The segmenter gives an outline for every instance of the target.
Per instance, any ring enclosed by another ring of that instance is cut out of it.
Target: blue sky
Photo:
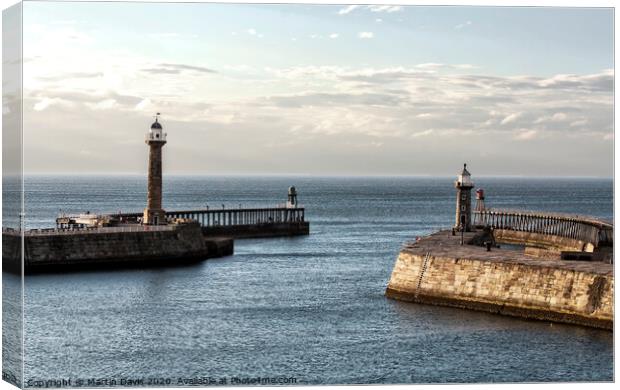
[[[163,111],[162,121],[171,128],[169,170],[184,173],[449,174],[464,160],[486,165],[488,174],[611,176],[613,151],[613,11],[601,8],[468,7],[279,5],[27,2],[24,9],[24,51],[25,123],[31,130],[33,154],[48,156],[69,145],[86,159],[83,170],[142,171],[143,144],[131,141],[145,130],[154,111]],[[69,162],[45,164],[33,159],[27,170],[40,171],[69,169]],[[59,144],[39,141],[42,131],[57,131]],[[236,140],[248,140],[226,155],[220,150]],[[128,158],[110,161],[112,151],[121,151]],[[293,167],[286,160],[291,157],[300,162]],[[269,161],[260,158],[265,155],[276,156]]]
[[[345,14],[339,14],[347,6],[333,5],[276,5],[117,3],[54,3],[26,2],[26,22],[41,23],[76,21],[98,39],[101,48],[110,49],[125,45],[145,55],[165,55],[185,61],[208,61],[216,66],[226,61],[245,60],[248,50],[256,54],[255,64],[265,66],[273,65],[273,59],[260,58],[262,49],[281,53],[278,63],[285,66],[308,65],[323,62],[351,65],[360,64],[383,66],[399,63],[423,63],[427,62],[476,64],[492,74],[513,74],[521,72],[547,76],[557,73],[587,73],[613,67],[613,16],[611,9],[599,8],[499,7],[433,7],[413,6],[394,12],[374,12],[359,8]],[[145,41],[142,36],[149,33],[188,35],[207,42],[203,48],[190,41],[171,52],[170,48],[156,39]],[[360,42],[357,33],[371,29],[375,36],[372,42]],[[336,32],[338,39],[312,39],[313,35],[327,37]],[[253,28],[262,38],[243,34]],[[226,56],[219,61],[212,56],[221,52]],[[399,41],[406,42],[409,50],[404,50]]]

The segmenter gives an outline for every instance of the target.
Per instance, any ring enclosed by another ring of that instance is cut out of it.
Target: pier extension
[[[470,191],[474,186],[469,173],[465,166],[456,181],[457,201],[455,224],[451,230],[439,231],[406,244],[399,253],[385,293],[388,298],[419,303],[457,307],[525,318],[575,324],[613,330],[614,296],[613,253],[613,224],[595,218],[555,213],[486,209],[483,189],[476,190],[477,204],[472,214]]]

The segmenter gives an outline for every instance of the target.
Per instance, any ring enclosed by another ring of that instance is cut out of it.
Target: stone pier
[[[106,227],[93,229],[63,230],[50,229],[44,230],[31,230],[23,233],[24,247],[24,270],[27,274],[42,272],[60,272],[68,270],[89,269],[107,269],[125,267],[174,266],[198,262],[211,258],[233,255],[233,238],[204,238],[199,223],[188,223],[157,226],[130,225],[119,227]],[[21,274],[21,232],[4,229],[3,234],[3,269]]]
[[[487,251],[484,247],[472,245],[460,245],[461,237],[449,231],[440,231],[406,245],[399,254],[386,290],[386,296],[395,299],[427,304],[441,305],[534,319],[576,324],[606,329],[613,329],[613,302],[614,280],[612,264],[595,261],[574,261],[533,257],[520,250],[497,248]],[[465,233],[465,242],[473,241],[476,233]]]
[[[310,235],[310,224],[305,218],[305,209],[301,207],[273,207],[270,208],[209,209],[193,209],[165,212],[165,218],[174,220],[178,219],[195,221],[201,225],[203,234],[207,237],[259,238],[297,236]],[[136,222],[141,215],[137,213],[124,213],[109,216],[119,219]]]

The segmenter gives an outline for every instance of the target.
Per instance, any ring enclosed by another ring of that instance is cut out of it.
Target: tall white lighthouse
[[[145,142],[149,147],[148,179],[147,196],[147,205],[144,211],[143,223],[150,225],[160,225],[166,223],[165,212],[162,208],[162,148],[166,143],[166,133],[163,132],[163,128],[158,120],[160,113],[157,113],[155,120],[145,138]]]

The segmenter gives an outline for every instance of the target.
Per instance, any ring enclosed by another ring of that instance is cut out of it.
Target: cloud
[[[181,71],[177,69],[161,68],[145,68],[145,69],[140,70],[145,73],[156,74],[179,74],[182,72]]]
[[[174,69],[185,70],[200,72],[209,73],[216,73],[216,71],[212,69],[204,67],[181,64],[171,64],[163,63],[165,64],[161,64],[161,66]]]
[[[55,100],[53,99],[47,98],[43,98],[33,106],[33,109],[36,111],[42,111],[49,107],[50,105],[54,104]]]
[[[136,104],[135,109],[141,111],[139,110],[143,110],[152,106],[152,103],[150,99],[146,98]]]
[[[349,93],[345,92],[341,93],[331,93],[316,92],[310,93],[284,95],[276,95],[265,98],[265,103],[278,107],[294,108],[328,106],[386,106],[393,107],[406,101],[406,97],[398,94],[382,93]]]
[[[88,91],[90,92],[85,92],[54,90],[49,88],[44,91],[28,90],[25,97],[35,102],[33,108],[36,111],[42,111],[53,105],[70,107],[81,104],[88,105],[89,108],[100,109],[110,106],[112,101],[115,102],[116,107],[122,108],[133,109],[136,105],[141,103],[144,99],[137,96],[127,95],[109,91],[105,93]]]
[[[256,29],[252,28],[250,28],[245,31],[250,35],[255,36],[258,38],[263,38],[264,36],[264,34],[260,33],[258,33]]]
[[[86,105],[90,108],[94,110],[107,110],[112,109],[118,106],[117,100],[113,99],[106,99],[95,103],[86,103]]]
[[[305,103],[301,105],[306,108],[322,106],[321,99],[330,104],[388,106],[374,100],[361,101],[361,92],[365,93],[366,98],[373,96],[395,105],[396,112],[402,108],[403,112],[389,114],[402,119],[403,126],[418,126],[421,119],[436,130],[435,134],[442,135],[449,129],[457,129],[464,126],[474,133],[508,131],[529,126],[529,130],[536,130],[537,134],[571,132],[579,131],[582,135],[588,128],[569,127],[570,112],[588,113],[587,117],[589,128],[602,129],[612,129],[610,122],[612,106],[609,102],[613,90],[610,85],[606,91],[579,92],[590,88],[589,83],[597,84],[600,77],[593,75],[582,75],[570,86],[543,87],[539,85],[540,78],[529,76],[493,76],[452,73],[448,71],[471,67],[446,64],[421,64],[423,67],[365,68],[352,68],[331,66],[313,67],[298,67],[275,70],[273,74],[291,81],[302,80],[305,85],[315,85],[319,88],[342,90],[338,98],[320,96],[311,104]],[[428,72],[440,68],[447,73]],[[536,122],[540,117],[549,119]]]
[[[217,71],[209,68],[198,66],[189,65],[183,64],[179,64],[163,63],[157,65],[154,67],[142,69],[142,72],[150,73],[155,74],[179,74],[185,71],[195,72],[202,73],[217,73]]]
[[[329,35],[329,38],[334,39],[338,38],[339,36],[339,34],[337,33],[333,33]]]
[[[346,7],[339,10],[338,13],[340,15],[348,14],[359,7],[361,7],[358,5],[350,5]]]
[[[368,5],[367,7],[370,11],[375,12],[382,12],[391,13],[400,11],[404,8],[401,6],[379,5]]]
[[[72,124],[62,133],[76,140],[95,118],[106,123],[121,119],[138,129],[141,122],[149,122],[154,111],[165,112],[167,122],[184,130],[176,135],[181,145],[184,141],[191,145],[213,139],[229,143],[242,138],[255,145],[278,145],[283,138],[289,139],[294,128],[293,144],[322,149],[327,143],[341,146],[352,141],[351,148],[380,143],[382,149],[402,157],[394,148],[444,149],[455,143],[455,137],[469,136],[472,146],[487,142],[493,146],[493,139],[528,141],[527,146],[573,137],[601,141],[604,136],[613,132],[613,71],[607,70],[590,74],[556,75],[541,77],[528,75],[500,76],[468,72],[476,65],[433,62],[390,67],[322,65],[274,68],[241,66],[222,63],[221,73],[199,64],[186,64],[163,60],[149,64],[133,54],[122,55],[80,56],[81,63],[58,62],[58,66],[47,66],[55,57],[45,56],[28,64],[24,102],[30,128],[50,129],[55,125],[45,120],[53,115],[59,122]],[[121,131],[129,131],[120,121],[117,134],[107,142],[117,143]],[[153,88],[153,74],[167,74],[157,86]],[[79,77],[63,83],[55,82],[70,75]],[[256,151],[240,146],[244,153],[250,155]],[[241,156],[219,156],[227,161]]]
[[[461,29],[465,27],[471,26],[472,24],[472,22],[468,20],[468,21],[465,22],[457,25],[453,28],[457,29]]]
[[[502,126],[516,121],[522,114],[520,113],[514,113],[509,115],[508,115],[500,122]]]
[[[445,66],[445,64],[437,63],[424,63],[416,65],[416,68],[425,69],[437,69],[441,68]]]
[[[65,73],[49,76],[39,76],[38,79],[46,81],[59,81],[69,79],[95,78],[104,76],[104,72],[71,72],[69,73]]]
[[[553,122],[561,122],[566,120],[567,118],[567,114],[560,112],[553,114],[550,119]]]
[[[421,137],[428,136],[434,133],[434,130],[432,129],[428,129],[426,130],[414,133],[413,133],[409,136],[412,138],[416,138]]]
[[[359,32],[358,35],[359,38],[364,39],[370,39],[374,37],[374,33],[372,32]]]
[[[476,69],[477,66],[470,64],[454,64],[432,63],[422,63],[415,66],[416,68],[428,71],[451,70],[469,70]]]
[[[575,121],[569,124],[570,127],[577,127],[584,126],[589,122],[585,119],[582,119]]]
[[[556,75],[550,78],[542,79],[535,79],[537,85],[542,88],[560,88],[575,89],[573,88],[585,89],[593,91],[595,90],[604,91],[613,88],[614,77],[614,73],[613,69],[607,69],[600,73],[588,75],[564,74]]]
[[[479,68],[477,66],[470,64],[455,64],[457,65],[452,65],[453,68],[458,69],[467,69],[467,70]]]
[[[377,166],[384,172],[409,169],[418,161],[432,161],[439,164],[461,155],[478,155],[481,149],[497,152],[502,157],[488,163],[502,164],[507,161],[539,162],[549,152],[558,166],[574,167],[576,163],[605,165],[612,159],[612,143],[604,140],[613,136],[613,69],[580,74],[530,75],[495,74],[481,70],[471,71],[476,65],[434,61],[388,66],[374,66],[356,62],[341,67],[335,60],[310,66],[271,66],[236,67],[241,62],[218,57],[218,73],[206,63],[183,63],[174,58],[179,53],[163,53],[155,60],[119,47],[107,50],[100,45],[77,44],[72,31],[54,32],[44,29],[37,32],[26,56],[30,61],[24,63],[23,93],[24,127],[29,129],[28,154],[36,154],[44,170],[58,169],[63,150],[90,150],[96,141],[98,153],[115,155],[103,164],[82,166],[80,170],[121,170],[128,166],[141,166],[144,147],[140,142],[155,112],[162,111],[168,129],[174,140],[170,145],[179,151],[170,163],[170,171],[199,167],[228,172],[232,169],[249,172],[259,166],[265,172],[280,172],[294,159],[299,171],[331,172],[351,163],[351,172]],[[353,152],[374,143],[382,145],[372,163],[368,165],[368,155]],[[360,8],[369,23],[374,24],[376,15],[388,19],[391,15]],[[266,150],[263,145],[284,143],[295,146]],[[3,113],[20,108],[3,101]],[[237,29],[238,35],[255,36],[244,29]],[[324,38],[337,33],[335,28],[324,32]],[[66,171],[75,164],[67,157]],[[260,162],[243,165],[240,161]],[[561,146],[562,153],[552,151]],[[235,148],[222,148],[234,144]]]
[[[289,79],[298,79],[304,77],[310,77],[316,79],[338,81],[357,82],[367,84],[388,85],[386,84],[400,83],[406,80],[424,79],[426,77],[423,71],[417,69],[400,67],[376,68],[357,68],[353,69],[345,67],[331,66],[305,66],[301,67],[297,67],[272,70],[275,75]]]
[[[557,112],[552,115],[549,116],[549,115],[541,117],[534,121],[535,124],[547,122],[561,122],[566,121],[568,117],[565,113],[561,112]]]
[[[388,5],[366,5],[362,6],[358,5],[349,5],[339,10],[338,13],[340,15],[344,15],[348,14],[357,9],[363,9],[368,10],[372,12],[378,13],[382,12],[385,13],[391,13],[400,11],[404,10],[402,6]]]
[[[525,141],[535,139],[538,135],[538,131],[534,130],[520,130],[514,137],[514,139],[522,141]]]

